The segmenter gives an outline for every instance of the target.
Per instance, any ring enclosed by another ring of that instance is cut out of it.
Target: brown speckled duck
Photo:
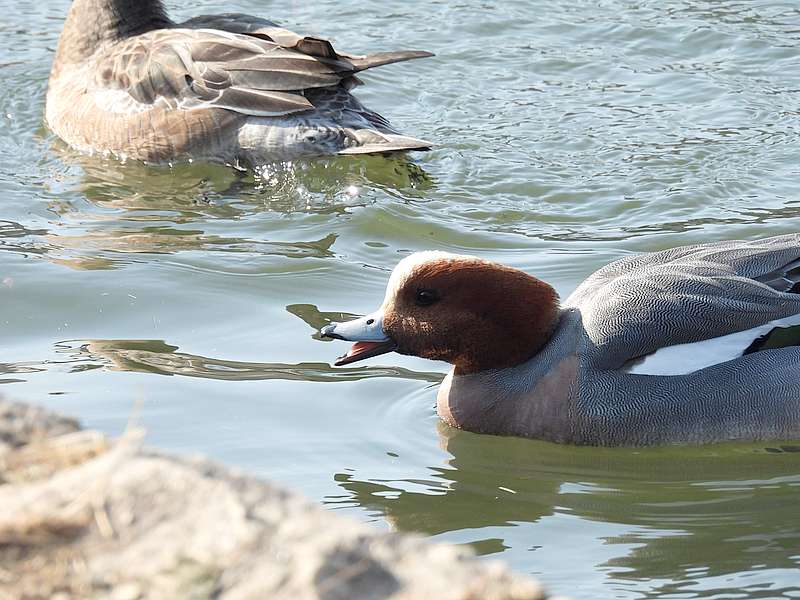
[[[359,82],[354,74],[373,67],[432,55],[428,52],[405,51],[356,56],[337,53],[328,40],[301,36],[260,18],[239,14],[200,16],[179,24],[170,21],[160,0],[74,0],[67,18],[50,75],[45,117],[50,128],[71,146],[85,152],[97,152],[150,162],[163,162],[191,158],[250,164],[315,155],[376,153],[427,149],[431,143],[396,133],[385,118],[365,108],[349,91]]]

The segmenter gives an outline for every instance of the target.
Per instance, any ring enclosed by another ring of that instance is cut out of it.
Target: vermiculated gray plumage
[[[600,269],[579,286],[563,306],[578,309],[591,344],[587,356],[598,369],[617,369],[629,360],[651,353],[664,346],[703,340],[755,327],[774,320],[800,313],[800,295],[787,293],[761,281],[765,274],[775,275],[791,268],[800,256],[800,239],[794,235],[748,242],[728,241],[677,248],[625,258]]]
[[[461,426],[474,431],[541,438],[570,443],[613,446],[800,438],[800,347],[793,346],[760,351],[682,375],[637,375],[625,371],[625,363],[666,346],[709,339],[758,326],[780,318],[800,314],[800,296],[792,291],[800,261],[800,235],[793,234],[753,241],[729,241],[683,247],[621,259],[592,274],[563,304],[559,325],[547,345],[533,359],[512,368],[454,376],[451,384],[454,409],[465,406]],[[540,394],[541,385],[559,369],[566,383]]]

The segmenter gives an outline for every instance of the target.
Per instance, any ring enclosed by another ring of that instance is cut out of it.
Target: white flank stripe
[[[800,314],[772,321],[758,327],[707,340],[664,347],[643,358],[630,361],[623,367],[623,371],[633,374],[652,375],[683,375],[741,357],[746,349],[753,341],[769,332],[776,327],[786,327],[800,324]]]

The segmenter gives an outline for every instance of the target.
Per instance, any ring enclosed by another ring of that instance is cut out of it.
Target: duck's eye
[[[433,304],[439,300],[439,295],[435,290],[425,289],[421,289],[417,291],[415,300],[417,305],[422,306],[429,306]]]

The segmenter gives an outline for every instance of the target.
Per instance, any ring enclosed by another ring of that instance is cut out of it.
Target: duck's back
[[[791,291],[800,273],[800,235],[792,234],[753,241],[728,241],[680,247],[618,260],[599,270],[580,285],[564,304],[580,310],[584,328],[592,345],[588,350],[593,365],[603,369],[618,369],[628,361],[651,353],[662,347],[714,338],[800,313],[800,295]]]
[[[716,363],[702,354],[705,343],[710,345],[727,336],[800,315],[800,295],[794,292],[800,269],[800,235],[788,235],[749,242],[731,241],[683,247],[627,258],[608,265],[586,280],[564,304],[581,321],[582,340],[578,343],[579,366],[574,393],[576,442],[609,445],[634,445],[688,442],[711,442],[732,439],[786,439],[800,437],[800,347],[791,343],[781,348],[750,352]],[[671,346],[696,353],[686,362],[698,364],[671,375],[641,374],[633,366]]]

